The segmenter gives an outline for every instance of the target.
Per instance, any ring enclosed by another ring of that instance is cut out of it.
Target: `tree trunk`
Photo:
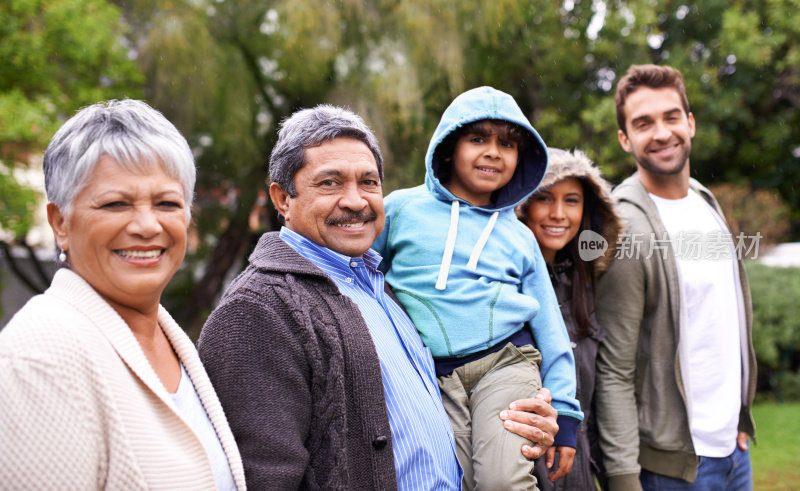
[[[258,186],[252,183],[257,182],[263,182],[263,178],[250,175],[241,180],[239,201],[230,219],[228,227],[222,234],[213,252],[207,261],[204,275],[194,286],[193,290],[190,294],[178,319],[180,324],[192,339],[197,339],[203,324],[206,318],[216,304],[216,299],[225,285],[225,280],[232,267],[239,264],[250,243],[251,235],[249,228],[249,217],[257,198]],[[262,175],[263,170],[257,169],[252,174]]]

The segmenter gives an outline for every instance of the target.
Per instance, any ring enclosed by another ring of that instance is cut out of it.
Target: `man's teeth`
[[[119,250],[115,252],[125,258],[138,259],[146,259],[158,257],[162,254],[162,249],[153,249],[155,250],[141,251],[133,251]]]
[[[339,226],[343,227],[352,228],[357,228],[363,226],[365,222],[356,222],[358,223],[354,223],[340,224]]]

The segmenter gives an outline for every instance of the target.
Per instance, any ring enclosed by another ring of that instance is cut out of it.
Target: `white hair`
[[[76,196],[83,188],[88,177],[102,157],[108,156],[114,159],[122,169],[139,174],[146,174],[156,165],[160,166],[167,175],[179,181],[183,186],[188,221],[196,177],[196,170],[193,155],[186,140],[175,127],[158,111],[141,101],[126,99],[94,104],[80,110],[57,131],[48,146],[44,156],[45,187],[48,201],[57,205],[64,216],[69,216]]]

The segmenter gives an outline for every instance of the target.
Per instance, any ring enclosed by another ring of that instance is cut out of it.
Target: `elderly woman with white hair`
[[[0,479],[3,489],[245,489],[241,458],[219,402],[192,342],[159,303],[162,292],[184,259],[195,176],[194,160],[185,138],[160,113],[141,101],[123,100],[88,106],[66,122],[52,138],[44,157],[47,216],[55,236],[60,267],[47,291],[31,299],[0,332]]]

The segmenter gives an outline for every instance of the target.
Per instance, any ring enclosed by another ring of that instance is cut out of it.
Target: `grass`
[[[800,403],[796,402],[781,404],[768,402],[756,404],[753,410],[756,426],[757,445],[751,445],[751,460],[753,468],[754,490],[761,491],[800,491]]]

